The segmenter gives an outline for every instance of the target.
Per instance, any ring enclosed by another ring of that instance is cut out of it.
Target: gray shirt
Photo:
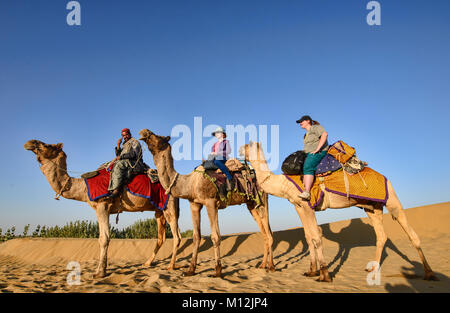
[[[118,157],[119,155],[121,160],[128,159],[130,162],[131,167],[132,167],[137,171],[141,171],[144,167],[142,155],[142,148],[139,142],[139,141],[132,137],[128,140],[128,141],[124,143],[121,149],[117,149],[117,146],[116,149],[116,154]]]
[[[320,139],[321,136],[325,130],[322,125],[312,125],[309,131],[305,134],[304,141],[304,149],[305,153],[310,153],[316,150],[318,146]],[[327,139],[322,147],[321,147],[320,151],[328,150],[328,143]]]

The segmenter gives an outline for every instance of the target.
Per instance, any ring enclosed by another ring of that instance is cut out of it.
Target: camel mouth
[[[33,143],[29,141],[24,144],[24,149],[30,151],[34,150],[36,147],[37,146]]]
[[[141,140],[146,141],[150,136],[153,133],[147,129],[141,129],[143,130],[139,131],[140,138],[138,139]]]

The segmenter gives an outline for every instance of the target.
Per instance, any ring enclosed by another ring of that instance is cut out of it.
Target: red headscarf
[[[121,132],[126,132],[130,134],[130,130],[128,128],[124,128],[124,130],[123,128]]]

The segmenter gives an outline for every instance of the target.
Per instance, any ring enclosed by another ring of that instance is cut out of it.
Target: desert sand
[[[401,228],[389,215],[384,215],[384,225],[388,239],[382,261],[379,285],[369,285],[366,278],[368,274],[364,269],[375,253],[375,235],[368,218],[354,219],[321,225],[324,238],[324,253],[333,279],[333,283],[321,283],[302,274],[309,269],[309,256],[302,228],[274,232],[274,251],[275,273],[257,269],[263,253],[262,237],[258,232],[223,236],[221,246],[222,261],[224,266],[222,279],[209,277],[214,271],[214,255],[210,238],[204,236],[200,248],[197,276],[183,278],[182,271],[187,269],[192,251],[192,238],[183,239],[179,252],[176,270],[167,271],[172,245],[170,238],[162,247],[153,266],[149,269],[142,266],[156,243],[156,239],[142,240],[111,240],[109,251],[108,277],[93,280],[99,251],[97,239],[48,239],[30,238],[16,239],[0,244],[0,292],[161,292],[165,293],[178,292],[294,293],[303,292],[377,292],[450,292],[450,202],[405,209],[408,220],[421,239],[423,250],[439,281],[426,281],[422,279],[424,272],[417,253]],[[70,272],[66,267],[70,261],[79,262],[81,269],[80,285],[69,285],[66,280]]]

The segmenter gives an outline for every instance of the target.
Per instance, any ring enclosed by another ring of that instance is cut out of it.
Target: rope
[[[165,193],[165,195],[168,195],[170,193],[171,189],[175,183],[176,180],[179,175],[179,173],[176,173],[176,174],[173,179],[171,183]]]

